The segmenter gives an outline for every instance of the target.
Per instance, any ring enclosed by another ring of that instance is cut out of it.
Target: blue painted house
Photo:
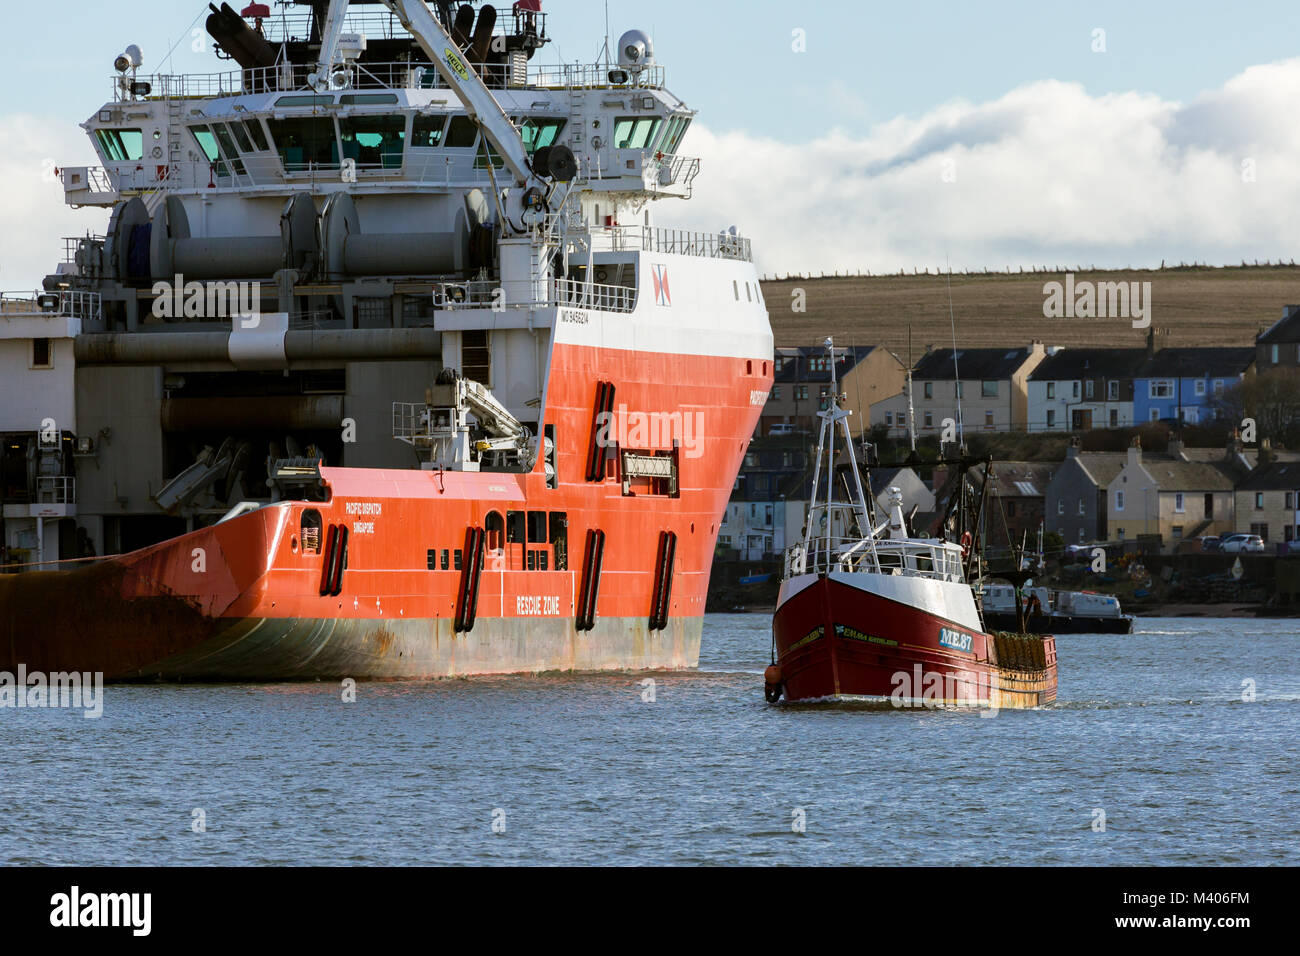
[[[1133,407],[1135,424],[1157,421],[1203,424],[1213,420],[1217,413],[1216,399],[1239,382],[1256,360],[1256,348],[1169,348],[1155,351],[1138,370],[1134,377]]]

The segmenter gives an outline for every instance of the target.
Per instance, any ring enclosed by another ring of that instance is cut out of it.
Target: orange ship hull
[[[0,577],[0,669],[100,671],[109,679],[186,679],[423,678],[486,673],[691,667],[697,664],[709,573],[719,522],[771,383],[771,359],[636,352],[557,344],[552,353],[544,425],[553,427],[556,475],[552,488],[540,463],[531,473],[322,468],[323,501],[282,501],[170,541],[75,570]],[[603,477],[590,481],[593,417],[601,380],[616,384],[618,406],[644,414],[687,415],[701,426],[686,442],[623,420],[610,434],[623,443],[602,456]],[[676,488],[621,478],[618,451],[629,448],[676,457]]]

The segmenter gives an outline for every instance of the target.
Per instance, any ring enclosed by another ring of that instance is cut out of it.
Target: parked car
[[[1216,552],[1220,550],[1220,538],[1216,535],[1206,535],[1185,539],[1179,542],[1176,549],[1177,554],[1192,554]]]
[[[1226,537],[1221,540],[1221,550],[1225,553],[1262,553],[1266,550],[1262,537],[1258,535],[1237,533]]]

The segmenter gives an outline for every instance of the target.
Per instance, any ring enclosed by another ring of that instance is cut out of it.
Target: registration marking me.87
[[[940,628],[939,645],[968,653],[972,651],[973,640],[971,635],[948,628]]]

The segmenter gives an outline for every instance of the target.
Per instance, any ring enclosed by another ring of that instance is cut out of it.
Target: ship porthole
[[[695,531],[695,525],[693,521],[690,525],[690,532],[693,534]]]
[[[299,540],[296,534],[292,535],[290,540],[291,552],[295,554],[299,551]]]

